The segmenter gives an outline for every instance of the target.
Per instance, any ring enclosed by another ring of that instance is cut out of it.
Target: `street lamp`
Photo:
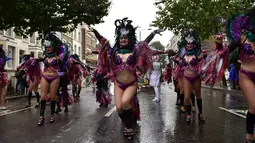
[[[141,41],[141,31],[145,31],[152,30],[151,28],[143,28],[141,29],[137,29],[139,32],[139,41]],[[140,27],[138,26],[138,28],[142,28]]]

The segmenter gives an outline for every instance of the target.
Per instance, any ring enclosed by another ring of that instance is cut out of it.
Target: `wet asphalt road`
[[[204,115],[206,119],[205,125],[197,122],[197,113],[193,113],[191,125],[187,125],[185,121],[185,115],[181,113],[175,104],[176,96],[172,89],[172,85],[162,85],[162,101],[158,103],[151,102],[155,95],[152,90],[139,92],[138,96],[140,101],[141,115],[141,119],[135,128],[135,135],[132,141],[125,139],[122,134],[123,126],[116,112],[113,112],[109,117],[105,116],[114,106],[113,104],[106,108],[99,108],[95,101],[95,97],[92,93],[92,88],[84,88],[82,91],[81,101],[71,106],[68,115],[62,112],[55,116],[55,123],[49,124],[49,105],[47,108],[46,116],[46,121],[44,125],[38,128],[37,123],[39,115],[39,110],[34,108],[23,110],[18,110],[26,105],[26,99],[17,100],[7,104],[9,110],[5,111],[0,111],[0,143],[48,143],[52,142],[59,143],[123,143],[127,142],[142,143],[242,143],[245,138],[245,121],[243,112],[247,109],[247,105],[244,99],[240,93],[206,89],[202,90],[204,110]]]

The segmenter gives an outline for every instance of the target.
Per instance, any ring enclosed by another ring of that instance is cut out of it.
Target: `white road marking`
[[[235,115],[246,119],[246,116],[245,116],[241,114],[239,114],[235,112],[232,110],[227,109],[222,107],[219,107],[220,109]]]
[[[35,106],[32,106],[28,108],[25,108],[13,111],[5,113],[0,115],[0,117],[3,116],[15,113],[27,110],[33,108],[35,108]]]
[[[109,117],[116,109],[116,106],[114,106],[106,115],[105,113],[105,117]]]

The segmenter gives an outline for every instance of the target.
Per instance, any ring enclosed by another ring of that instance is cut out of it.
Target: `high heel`
[[[127,140],[132,140],[134,135],[132,127],[131,129],[127,129],[125,128],[124,132],[124,136],[125,136],[129,139]]]
[[[203,116],[200,116],[203,114],[198,114],[198,120],[201,122],[205,122],[205,120]]]
[[[64,112],[67,113],[68,113],[68,107],[66,105]]]
[[[40,126],[44,124],[44,122],[45,118],[42,116],[41,115],[38,122],[38,126]]]
[[[181,106],[180,111],[181,109],[181,113],[185,113],[186,111],[184,106]]]
[[[50,119],[50,123],[53,123],[54,121],[54,115],[51,115]]]
[[[191,123],[191,117],[187,118],[189,117],[186,117],[186,123],[189,124]]]

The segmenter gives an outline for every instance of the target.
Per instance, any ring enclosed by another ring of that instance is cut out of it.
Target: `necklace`
[[[118,49],[118,53],[123,54],[132,53],[132,50],[130,49]]]

